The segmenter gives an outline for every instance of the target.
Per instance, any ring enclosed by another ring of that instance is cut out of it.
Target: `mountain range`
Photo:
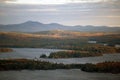
[[[58,30],[63,30],[74,31],[89,32],[119,32],[120,31],[120,27],[115,27],[101,26],[90,26],[92,25],[84,26],[79,26],[81,25],[73,26],[67,26],[56,23],[45,24],[35,21],[29,21],[22,23],[18,24],[14,24],[2,25],[1,23],[0,27],[0,31],[13,32],[11,31],[18,32],[36,32],[43,31]]]

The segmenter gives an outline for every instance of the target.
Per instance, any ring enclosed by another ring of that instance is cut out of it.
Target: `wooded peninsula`
[[[0,48],[0,52],[11,52],[14,51],[10,48]]]
[[[83,64],[65,64],[59,63],[61,64],[46,62],[47,61],[42,61],[36,60],[38,61],[34,60],[22,59],[7,59],[3,60],[0,60],[0,71],[15,70],[25,70],[23,69],[30,70],[47,70],[62,69],[81,69],[82,71],[91,72],[98,72],[102,73],[100,72],[109,73],[120,73],[120,62],[106,62],[94,64],[89,63]]]

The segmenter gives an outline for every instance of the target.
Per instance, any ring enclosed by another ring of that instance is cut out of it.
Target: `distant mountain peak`
[[[27,21],[21,24],[43,24],[37,21]]]
[[[23,23],[17,24],[4,25],[0,25],[0,31],[12,31],[27,32],[35,32],[44,31],[57,30],[57,32],[64,32],[61,30],[74,31],[89,32],[119,32],[120,31],[120,27],[109,27],[105,26],[107,27],[103,26],[90,26],[92,25],[82,26],[79,25],[75,26],[69,26],[63,25],[56,23],[54,23],[44,24],[37,21],[32,21],[30,20]]]
[[[64,26],[64,25],[57,23],[51,23],[47,25],[58,25],[56,26],[60,25],[58,26]]]

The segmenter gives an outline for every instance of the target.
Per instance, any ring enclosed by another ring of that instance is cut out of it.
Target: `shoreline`
[[[14,71],[29,70],[53,70],[62,69],[66,70],[75,69],[79,69],[86,72],[96,73],[94,72],[101,73],[108,73],[119,74],[120,72],[120,62],[105,62],[94,64],[90,63],[82,64],[68,64],[58,63],[60,64],[56,63],[53,63],[45,61],[39,61],[38,59],[38,61],[26,59],[7,59],[5,60],[0,60],[0,71]]]

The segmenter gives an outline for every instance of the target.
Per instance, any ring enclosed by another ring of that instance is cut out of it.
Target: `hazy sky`
[[[0,24],[4,24],[21,23],[29,20],[38,21],[44,23],[58,23],[66,25],[97,25],[114,26],[120,26],[120,0],[0,0]]]

